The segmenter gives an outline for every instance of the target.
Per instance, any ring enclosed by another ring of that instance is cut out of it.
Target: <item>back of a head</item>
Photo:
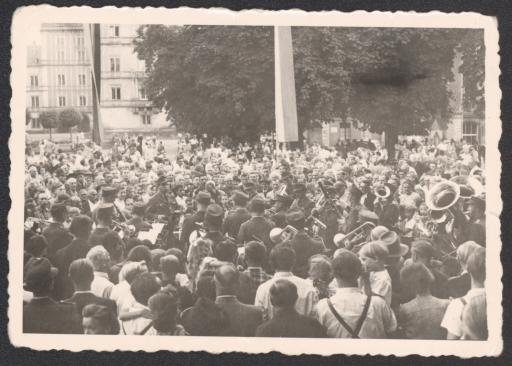
[[[151,312],[152,321],[154,329],[160,332],[169,332],[173,330],[175,326],[176,322],[176,318],[178,307],[176,299],[167,292],[158,292],[149,298],[148,302],[148,306]]]
[[[105,235],[101,237],[100,242],[103,247],[108,251],[111,258],[115,258],[119,257],[122,252],[123,244],[121,239],[116,231],[110,230]]]
[[[110,308],[97,304],[93,303],[85,306],[82,310],[82,318],[92,318],[100,324],[100,332],[94,334],[109,334],[113,335],[119,333],[119,323],[115,316],[113,312]],[[86,331],[85,329],[86,334],[93,334]]]
[[[97,245],[89,250],[86,257],[92,264],[95,271],[105,271],[108,267],[110,263],[110,257],[108,252],[102,245]]]
[[[481,294],[477,295],[470,298],[463,310],[462,319],[462,327],[465,338],[476,340],[487,340],[488,336],[487,313],[486,293]]]
[[[91,231],[92,225],[92,221],[88,216],[84,215],[78,215],[73,218],[69,229],[71,233],[77,237],[87,239]]]
[[[290,308],[294,307],[296,302],[298,298],[297,286],[290,281],[285,279],[279,279],[273,283],[269,290],[270,297],[272,305],[276,307],[285,308]]]
[[[475,281],[482,283],[485,281],[486,276],[485,259],[486,253],[485,248],[481,247],[480,248],[476,248],[473,252],[469,257],[467,263],[467,270]]]
[[[475,242],[473,241],[468,241],[458,246],[456,252],[457,258],[462,265],[466,265],[468,260],[470,256],[476,249],[481,248],[481,246]]]
[[[65,205],[60,203],[58,204],[53,204],[50,210],[50,213],[52,217],[55,221],[60,222],[64,221],[67,214],[67,209]]]
[[[309,269],[308,273],[311,279],[317,279],[325,281],[330,281],[332,278],[332,271],[331,260],[326,256],[322,254],[318,254],[309,258]]]
[[[266,261],[266,248],[264,244],[260,242],[255,241],[251,241],[246,244],[244,254],[245,252],[245,259],[249,265],[249,263],[255,266],[263,266]]]
[[[139,245],[131,249],[127,256],[127,261],[131,261],[138,262],[144,261],[148,267],[151,266],[152,262],[151,252],[148,247],[147,247],[143,245]]]
[[[221,292],[224,294],[234,294],[236,291],[238,285],[239,273],[235,267],[231,265],[221,265],[216,269],[214,277],[217,293]]]
[[[164,255],[165,257],[165,250],[164,250],[160,248],[158,248],[150,250],[152,260],[151,265],[153,271],[160,271],[161,269],[160,260]]]
[[[408,289],[415,294],[425,294],[430,293],[430,286],[434,281],[434,277],[428,268],[422,263],[417,262],[415,263],[411,263],[403,267],[400,273],[400,283],[403,287]]]
[[[42,235],[32,235],[29,239],[25,241],[25,251],[31,255],[29,256],[36,257],[41,257],[46,249],[47,249],[48,245],[46,238]]]
[[[230,239],[226,239],[216,245],[215,250],[215,256],[218,260],[227,262],[236,263],[236,260],[238,253],[236,244]]]
[[[127,263],[123,265],[119,273],[119,282],[126,281],[131,284],[133,281],[138,275],[142,273],[147,272],[147,267],[140,262],[127,262]]]
[[[83,258],[81,259],[77,259],[73,261],[70,265],[68,273],[70,278],[74,284],[86,286],[91,284],[94,278],[94,269],[92,263],[87,259]]]
[[[153,274],[147,272],[138,275],[133,281],[130,286],[131,292],[133,296],[137,302],[143,305],[147,305],[149,298],[160,290],[160,286],[156,278]]]
[[[352,282],[357,280],[362,273],[362,265],[357,255],[349,251],[345,251],[340,253],[333,259],[332,264],[333,275],[334,275],[336,279],[339,279]]]
[[[179,272],[181,265],[179,260],[176,256],[172,255],[166,255],[160,258],[160,267],[163,274],[169,277],[174,278],[177,273]]]
[[[296,254],[292,247],[284,243],[281,244],[277,245],[271,250],[270,257],[270,261],[275,271],[288,271],[288,272],[292,270],[295,263],[296,258]]]

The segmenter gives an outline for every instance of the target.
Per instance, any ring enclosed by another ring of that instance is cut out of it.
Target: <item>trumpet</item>
[[[375,227],[375,224],[369,221],[362,224],[358,227],[345,235],[340,233],[335,235],[334,240],[336,246],[345,248],[356,252],[360,249],[361,245],[357,245],[362,241],[364,241]]]

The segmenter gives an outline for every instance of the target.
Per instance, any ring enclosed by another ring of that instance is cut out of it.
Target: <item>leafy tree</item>
[[[44,128],[49,130],[50,138],[51,141],[52,139],[52,129],[57,128],[57,112],[53,110],[49,110],[51,111],[45,111],[41,112],[39,118],[40,122],[43,127]]]
[[[88,114],[86,113],[82,113],[82,118],[78,127],[79,131],[82,132],[89,132],[90,130],[91,125],[90,124],[90,119]]]
[[[274,128],[274,75],[273,52],[273,31],[271,27],[200,26],[169,27],[158,25],[140,27],[135,44],[139,58],[144,59],[149,73],[147,84],[149,97],[157,107],[165,108],[169,118],[181,130],[201,133],[205,132],[212,136],[229,136],[236,141],[257,139],[260,131]]]
[[[72,141],[72,128],[79,125],[83,118],[81,113],[76,110],[72,108],[67,108],[60,112],[58,116],[58,128],[62,131],[69,131],[70,135],[71,143]]]

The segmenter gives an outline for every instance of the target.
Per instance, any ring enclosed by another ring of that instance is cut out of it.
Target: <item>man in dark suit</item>
[[[326,338],[326,331],[316,319],[299,314],[294,307],[298,297],[297,287],[291,281],[284,279],[278,279],[270,288],[270,298],[275,310],[273,318],[262,324],[256,329],[256,337],[285,337],[308,338]]]
[[[286,217],[288,225],[292,226],[299,231],[294,236],[290,241],[290,243],[296,254],[296,261],[293,271],[296,276],[303,278],[307,278],[308,274],[308,268],[309,264],[308,261],[310,257],[316,254],[322,253],[326,250],[322,241],[313,239],[304,231],[305,223],[305,216],[303,212],[299,210],[295,211],[290,211]]]
[[[49,258],[52,263],[54,263],[56,252],[60,249],[66,246],[73,240],[73,236],[65,229],[63,225],[67,221],[68,217],[67,208],[65,204],[54,204],[51,208],[51,213],[53,221],[43,232],[43,236],[46,238],[48,245],[47,253]]]
[[[73,293],[73,286],[68,277],[69,266],[75,259],[84,258],[90,248],[88,241],[92,226],[92,221],[87,215],[80,215],[75,217],[74,217],[70,226],[70,231],[75,237],[69,245],[57,251],[55,258],[55,264],[59,271],[59,273],[56,279],[54,294],[56,299],[65,299]]]
[[[256,328],[263,322],[263,309],[257,306],[244,304],[237,300],[236,294],[238,285],[238,271],[231,265],[223,265],[216,270],[214,278],[217,298],[215,302],[227,315],[229,319],[229,326],[219,335],[224,336],[235,336],[250,337],[254,336]]]
[[[196,194],[197,212],[191,215],[185,216],[182,226],[182,230],[180,240],[181,246],[185,253],[189,245],[189,238],[191,233],[198,228],[197,223],[203,223],[205,215],[206,210],[211,200],[210,194],[206,192],[201,191]]]
[[[244,193],[239,191],[235,191],[231,198],[235,206],[234,210],[230,211],[224,221],[222,231],[231,237],[236,238],[239,232],[240,226],[245,222],[251,218],[251,216],[247,210],[246,207],[249,197]]]
[[[33,292],[33,297],[27,304],[23,306],[23,333],[30,333],[57,334],[80,334],[82,330],[79,316],[73,306],[56,302],[49,297],[52,290],[54,279],[58,272],[56,268],[52,267],[50,261],[45,258],[32,258],[26,263],[24,276],[25,290]]]
[[[89,246],[93,247],[97,245],[101,245],[103,237],[108,233],[112,231],[112,220],[114,209],[113,203],[100,203],[96,210],[96,227],[92,232],[89,238]]]
[[[91,291],[91,284],[94,278],[94,270],[92,265],[89,260],[83,258],[74,260],[69,267],[69,276],[73,284],[75,291],[71,297],[62,302],[66,304],[72,304],[75,306],[77,313],[81,315],[84,307],[90,304],[95,304],[104,306],[111,310],[114,316],[117,317],[117,310],[116,303],[112,300],[105,298],[95,296]]]
[[[256,240],[264,243],[268,252],[272,247],[272,243],[270,239],[270,230],[275,226],[272,222],[264,218],[265,202],[262,198],[256,197],[249,203],[249,211],[251,215],[251,219],[243,223],[240,227],[238,235],[238,244],[242,244]]]

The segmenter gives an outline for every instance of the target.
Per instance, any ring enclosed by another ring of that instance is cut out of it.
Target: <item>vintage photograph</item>
[[[10,263],[20,277],[9,285],[21,297],[10,300],[10,311],[17,313],[20,336],[29,335],[34,340],[56,335],[80,335],[69,339],[93,339],[97,335],[110,335],[113,343],[122,343],[124,338],[142,345],[171,336],[177,348],[191,336],[199,347],[214,337],[252,337],[258,341],[288,338],[301,354],[300,338],[309,338],[339,354],[338,344],[372,344],[374,339],[428,341],[429,347],[451,350],[469,342],[466,349],[502,338],[499,326],[491,336],[489,316],[501,323],[501,313],[488,310],[492,300],[501,311],[499,208],[499,158],[496,145],[489,150],[488,142],[500,139],[499,109],[489,113],[489,103],[498,108],[496,89],[487,88],[489,48],[485,24],[462,27],[455,21],[442,26],[399,25],[305,24],[263,22],[248,25],[145,20],[112,10],[102,18],[33,21],[16,47],[22,56],[13,71],[23,89],[15,90],[25,121],[12,119],[21,136],[10,152],[21,156],[11,179],[23,200],[13,198],[20,235],[10,238],[9,252],[21,260]],[[421,353],[413,342],[403,353]],[[493,233],[487,224],[492,206]],[[493,266],[499,272],[489,281]]]

